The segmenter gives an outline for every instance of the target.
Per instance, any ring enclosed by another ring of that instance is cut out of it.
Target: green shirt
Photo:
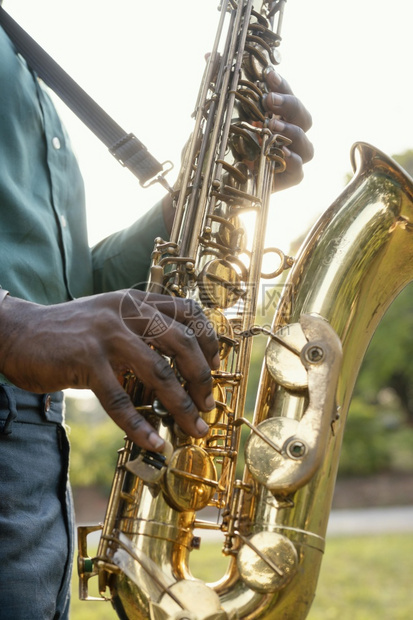
[[[167,237],[161,209],[159,204],[129,228],[111,236],[89,249],[87,237],[84,189],[81,175],[68,138],[50,99],[23,59],[15,53],[12,43],[0,27],[0,284],[14,296],[44,304],[58,303],[89,294],[128,287],[146,280],[155,236]]]

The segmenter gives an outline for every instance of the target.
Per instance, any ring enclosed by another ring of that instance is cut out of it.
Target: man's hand
[[[208,411],[214,407],[210,369],[219,368],[218,340],[211,326],[198,306],[190,301],[131,289],[88,297],[52,306],[42,306],[8,296],[3,302],[0,312],[1,339],[0,346],[0,371],[19,388],[39,393],[51,392],[67,388],[88,388],[93,391],[106,411],[136,444],[150,450],[162,450],[163,442],[154,429],[135,409],[116,377],[130,369],[161,402],[185,432],[197,438],[204,436],[209,428],[199,415],[199,411]],[[160,353],[174,359],[178,370],[186,385],[185,390],[167,361]]]
[[[305,134],[312,127],[312,119],[310,114],[302,103],[293,93],[288,83],[277,73],[272,69],[267,71],[265,78],[270,91],[264,98],[263,104],[266,110],[275,116],[269,121],[269,129],[275,133],[279,133],[293,141],[290,146],[284,148],[286,159],[286,170],[282,173],[276,175],[276,190],[285,189],[301,182],[303,175],[303,165],[312,159],[314,152],[313,145]]]
[[[273,189],[277,191],[289,188],[300,183],[304,177],[303,165],[311,160],[314,154],[313,146],[306,134],[312,125],[312,117],[301,101],[294,95],[288,83],[277,73],[272,68],[265,71],[265,80],[269,91],[263,98],[263,106],[267,112],[274,116],[269,121],[269,129],[274,133],[280,134],[288,138],[292,141],[288,147],[284,147],[286,166],[285,171],[276,175],[276,182]],[[170,232],[175,214],[169,193],[163,200],[163,213],[166,227]]]

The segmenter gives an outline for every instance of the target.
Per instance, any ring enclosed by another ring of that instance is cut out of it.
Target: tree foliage
[[[75,487],[97,486],[106,494],[110,489],[117,460],[117,452],[124,444],[123,438],[124,434],[106,414],[95,397],[91,395],[89,399],[66,397],[66,418],[71,446],[71,460],[70,471],[71,483]]]
[[[406,417],[407,422],[413,426],[413,286],[409,285],[396,299],[390,307],[378,328],[371,342],[364,361],[356,388],[356,394],[359,396],[363,395],[364,399],[370,402],[377,402],[382,388],[390,388],[398,398],[400,406]]]

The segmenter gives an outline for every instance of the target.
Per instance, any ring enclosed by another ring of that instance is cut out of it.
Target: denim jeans
[[[68,478],[69,445],[64,427],[63,410],[63,396],[61,392],[48,395],[33,394],[7,385],[0,385],[0,620],[67,620],[69,616],[70,582],[73,559],[73,537],[74,525],[72,501]]]

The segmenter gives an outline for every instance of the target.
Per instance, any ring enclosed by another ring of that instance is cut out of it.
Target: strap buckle
[[[141,186],[145,188],[154,183],[159,181],[164,185],[165,181],[164,176],[171,170],[173,166],[171,162],[165,162],[161,165],[150,153],[140,140],[132,133],[127,133],[119,141],[109,148],[109,152],[114,156],[121,165],[127,168],[136,175],[140,182]],[[165,163],[171,164],[168,169],[164,170]],[[163,170],[162,174],[155,179],[152,178]]]

